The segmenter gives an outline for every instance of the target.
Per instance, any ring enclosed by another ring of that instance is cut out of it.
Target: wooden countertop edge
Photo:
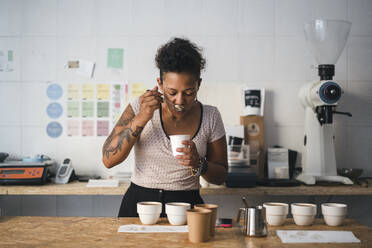
[[[289,187],[265,187],[261,186],[250,188],[227,188],[224,186],[213,186],[206,188],[201,188],[201,195],[256,195],[260,196],[271,195],[348,195],[372,195],[372,187],[364,188],[358,185],[348,186],[303,186]],[[126,191],[130,183],[123,183],[118,187],[86,187],[86,183],[82,182],[73,182],[65,185],[50,184],[42,185],[30,185],[24,186],[10,185],[0,186],[0,195],[123,195]]]
[[[313,225],[309,226],[296,226],[292,219],[287,219],[284,225],[277,227],[267,226],[269,234],[265,237],[255,238],[242,235],[239,227],[235,225],[231,228],[226,228],[216,229],[216,236],[207,242],[198,244],[193,244],[188,241],[187,233],[147,233],[143,234],[123,233],[117,233],[119,226],[131,224],[140,224],[139,218],[88,217],[62,217],[18,216],[4,216],[0,218],[0,230],[3,236],[0,242],[0,247],[65,247],[135,247],[168,247],[172,248],[189,247],[305,247],[346,247],[371,247],[372,239],[371,240],[372,228],[367,227],[352,219],[345,219],[343,226],[333,227],[326,226],[321,218],[316,219]],[[294,244],[286,244],[282,243],[276,233],[276,230],[306,230],[339,231],[352,231],[361,242],[356,244],[342,243],[338,243],[316,244],[312,243]],[[160,225],[169,225],[167,218],[161,218],[157,224]]]

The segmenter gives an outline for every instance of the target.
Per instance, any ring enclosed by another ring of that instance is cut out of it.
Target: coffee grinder
[[[340,182],[346,184],[353,184],[353,182],[348,178],[337,175],[337,170],[334,145],[333,114],[343,114],[351,117],[350,113],[336,111],[337,104],[340,99],[343,92],[339,84],[332,80],[335,72],[335,65],[345,46],[351,27],[351,22],[340,20],[318,20],[307,22],[304,27],[306,39],[318,64],[318,73],[321,80],[305,84],[299,91],[299,96],[301,103],[305,110],[304,135],[302,154],[302,173],[296,179],[307,184],[314,184],[318,181],[323,181]]]

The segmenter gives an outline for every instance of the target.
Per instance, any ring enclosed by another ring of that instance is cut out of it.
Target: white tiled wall
[[[101,162],[101,147],[105,138],[66,138],[52,139],[46,136],[45,127],[48,120],[45,111],[48,101],[44,93],[49,82],[84,82],[89,79],[71,73],[65,68],[68,59],[85,59],[97,62],[93,81],[134,81],[143,82],[150,87],[154,85],[158,72],[154,63],[154,56],[158,47],[175,35],[188,37],[204,48],[207,64],[199,96],[202,102],[218,106],[227,125],[238,124],[241,113],[240,98],[240,86],[266,87],[265,122],[265,138],[266,146],[279,144],[299,151],[302,143],[303,111],[297,99],[297,93],[302,84],[317,78],[317,71],[309,67],[316,63],[307,47],[303,32],[303,23],[313,18],[347,19],[353,23],[348,43],[336,66],[336,78],[346,92],[340,102],[339,110],[353,112],[353,118],[335,116],[337,160],[340,167],[360,167],[365,169],[367,175],[372,175],[370,152],[372,148],[372,114],[371,110],[372,98],[372,0],[366,0],[164,0],[0,0],[0,49],[14,50],[14,72],[0,72],[0,151],[21,155],[48,154],[60,162],[66,157],[71,157],[77,171],[87,174],[109,174]],[[106,69],[106,54],[109,47],[124,47],[124,68],[121,72]],[[115,170],[130,170],[132,158]]]

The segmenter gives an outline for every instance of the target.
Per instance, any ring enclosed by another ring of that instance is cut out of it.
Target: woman
[[[198,47],[186,39],[175,38],[159,48],[156,57],[156,63],[161,75],[157,79],[158,85],[132,101],[126,108],[121,117],[103,146],[103,162],[106,167],[110,168],[120,163],[126,159],[133,146],[135,147],[135,165],[131,184],[123,198],[118,217],[137,217],[136,203],[142,201],[159,201],[163,203],[163,210],[161,216],[165,216],[164,211],[164,205],[168,202],[187,202],[192,205],[204,202],[199,193],[199,176],[214,184],[223,184],[227,173],[227,158],[225,134],[224,128],[219,111],[214,107],[201,104],[197,99],[197,94],[202,80],[200,74],[205,64],[205,60],[202,56]],[[172,154],[169,136],[178,134],[190,134],[191,140],[182,141],[186,148],[176,148],[185,154],[174,157]]]

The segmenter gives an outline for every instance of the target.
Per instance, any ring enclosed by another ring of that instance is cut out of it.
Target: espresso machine
[[[306,39],[318,64],[318,72],[320,80],[308,83],[302,86],[298,95],[301,103],[305,110],[304,134],[302,152],[302,173],[296,177],[296,179],[310,185],[314,184],[318,181],[323,181],[340,182],[346,184],[354,184],[349,178],[337,175],[337,170],[334,145],[334,139],[333,118],[334,114],[340,114],[352,117],[350,113],[336,111],[337,104],[342,96],[343,91],[339,84],[333,80],[335,69],[335,65],[345,46],[351,27],[351,23],[347,21],[337,20],[321,20],[317,19],[309,22],[305,24],[305,33]]]

